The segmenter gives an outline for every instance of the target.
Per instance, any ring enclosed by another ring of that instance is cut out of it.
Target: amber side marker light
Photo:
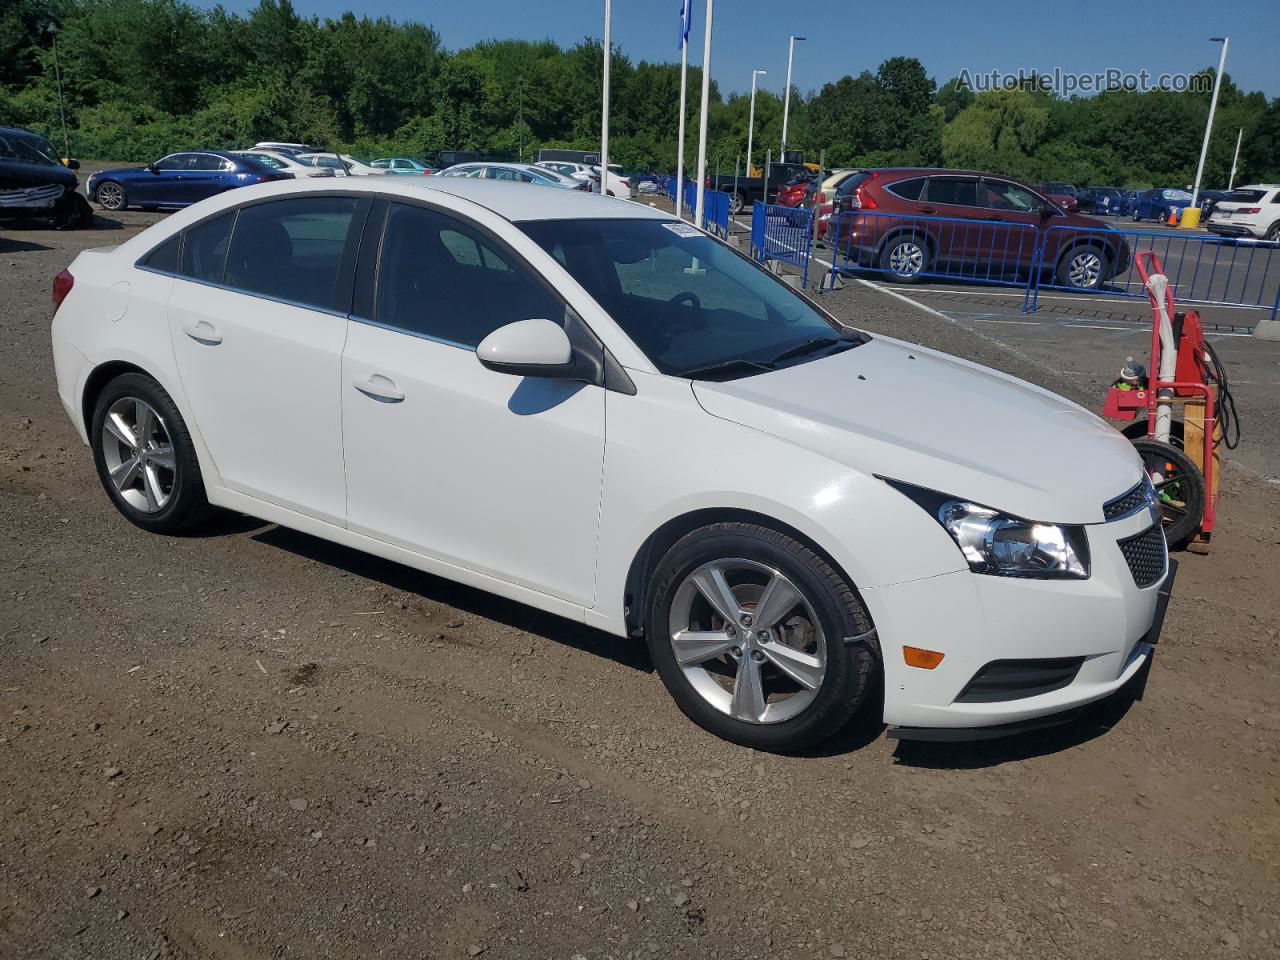
[[[904,646],[903,651],[905,663],[910,666],[928,670],[936,668],[944,659],[945,653],[910,646]]]

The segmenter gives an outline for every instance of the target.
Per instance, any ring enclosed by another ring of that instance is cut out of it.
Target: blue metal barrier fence
[[[1280,243],[1197,234],[1054,225],[1050,222],[1016,222],[1012,219],[980,219],[914,216],[854,210],[832,216],[825,239],[832,252],[830,274],[871,270],[890,280],[939,279],[966,283],[1016,286],[1024,289],[1024,312],[1036,311],[1041,288],[1082,294],[1146,299],[1146,292],[1134,266],[1135,254],[1150,250],[1159,255],[1176,302],[1268,310],[1273,320],[1280,311]]]
[[[802,269],[802,287],[807,286],[808,273],[813,235],[813,210],[770,205],[757,201],[753,204],[751,227],[751,251],[753,256],[762,263],[772,260],[789,263]]]

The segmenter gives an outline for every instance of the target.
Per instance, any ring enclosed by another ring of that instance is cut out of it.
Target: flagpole
[[[682,5],[681,32],[681,74],[678,129],[677,178],[677,188],[675,200],[675,215],[681,219],[682,213],[684,142],[685,138],[688,44],[688,20],[692,13],[691,0],[683,0]]]
[[[607,196],[608,170],[609,120],[611,41],[611,0],[604,0],[603,81],[602,124],[600,167],[601,165],[600,192],[602,196]]]
[[[699,124],[699,137],[696,192],[695,225],[701,227],[704,221],[704,195],[709,102],[711,67],[711,52],[714,0],[707,0],[706,7],[704,46],[702,69],[701,104]]]

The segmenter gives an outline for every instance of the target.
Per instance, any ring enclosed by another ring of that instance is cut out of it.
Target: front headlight
[[[885,479],[888,483],[926,510],[947,532],[960,549],[973,572],[1001,576],[1053,579],[1087,579],[1089,575],[1088,541],[1083,527],[1040,523],[1004,514],[988,507],[901,482]]]

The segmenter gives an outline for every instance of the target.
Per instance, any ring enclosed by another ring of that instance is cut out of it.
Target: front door
[[[990,279],[997,279],[1028,270],[1033,261],[1042,228],[1046,222],[1041,213],[1042,200],[1029,190],[1009,181],[984,177],[979,188],[979,203],[984,209],[985,219],[992,225],[988,231],[987,255],[985,263],[979,265],[980,275]]]
[[[304,195],[245,206],[187,229],[179,274],[169,300],[170,332],[184,392],[221,479],[229,489],[340,525],[346,513],[340,398],[341,355],[346,333],[355,250],[369,201],[349,197]]]
[[[505,324],[532,317],[562,321],[567,308],[506,245],[461,216],[428,206],[392,203],[387,206],[373,304],[350,324],[342,366],[342,407],[350,529],[428,556],[585,606],[593,604],[595,555],[604,447],[604,390],[582,383],[512,376],[487,370],[478,362],[474,349],[489,332]]]

